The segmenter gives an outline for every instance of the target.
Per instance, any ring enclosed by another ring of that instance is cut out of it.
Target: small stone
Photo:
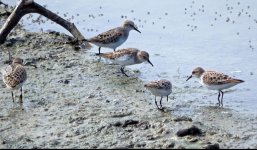
[[[64,84],[69,84],[70,81],[66,79],[65,81],[64,79]]]
[[[5,142],[3,139],[2,144],[6,144],[6,140]]]
[[[187,149],[183,146],[181,145],[177,145],[179,146],[174,147],[174,149]]]
[[[219,144],[217,143],[213,144],[210,144],[205,147],[205,149],[220,149]]]
[[[54,140],[49,143],[53,146],[56,146],[60,144],[60,142],[56,140]]]
[[[168,144],[166,148],[174,148],[175,146],[175,142],[170,142],[172,143]]]
[[[137,89],[136,92],[140,92],[144,93],[146,91],[140,90]]]
[[[191,127],[187,129],[183,129],[179,130],[176,134],[177,134],[177,136],[181,137],[185,136],[190,135],[194,136],[202,134],[201,128],[200,130],[198,127],[197,127],[193,125],[192,127],[191,125]]]
[[[119,122],[114,123],[113,126],[118,127],[119,127],[123,124],[122,123],[118,121]]]
[[[128,129],[125,131],[129,132],[133,132],[135,130],[131,129]]]
[[[75,50],[77,51],[81,49],[80,46],[75,46],[74,49]]]
[[[34,141],[28,138],[26,138],[26,141],[28,142],[32,142]]]
[[[184,121],[188,121],[192,122],[192,119],[188,117],[184,116],[176,118],[173,120],[176,122]]]
[[[163,128],[161,128],[161,129],[156,132],[160,134],[162,133],[166,130]]]
[[[148,122],[143,122],[139,124],[138,123],[138,127],[142,130],[146,130],[149,129],[150,126]]]
[[[136,144],[136,147],[145,147],[146,145],[146,143],[140,143]]]
[[[93,94],[91,94],[87,97],[90,98],[94,98],[96,96]]]
[[[9,42],[5,42],[4,45],[4,46],[9,47],[10,47],[15,43],[13,42],[7,41]]]
[[[129,119],[131,120],[126,120],[122,126],[123,127],[127,127],[129,125],[134,125],[139,123],[140,122],[135,120]]]
[[[98,147],[96,146],[92,146],[93,149],[96,149]]]
[[[154,136],[152,135],[148,135],[146,136],[147,140],[154,140]]]

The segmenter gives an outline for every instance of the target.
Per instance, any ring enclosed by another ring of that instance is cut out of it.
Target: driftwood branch
[[[0,30],[0,44],[4,43],[4,42],[6,39],[11,30],[15,27],[23,16],[29,13],[37,13],[44,16],[49,19],[65,28],[66,29],[72,34],[74,38],[74,42],[80,44],[85,41],[85,38],[84,37],[76,27],[74,24],[66,20],[54,13],[49,10],[38,4],[32,0],[19,0],[18,4],[17,5],[13,11],[7,19],[5,23],[1,29]],[[87,42],[86,44],[89,46],[89,45]]]
[[[0,5],[4,5],[4,7],[7,7],[8,5],[4,3],[1,1],[0,0]]]

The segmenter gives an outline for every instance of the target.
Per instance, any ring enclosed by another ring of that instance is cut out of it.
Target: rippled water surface
[[[256,76],[257,72],[257,16],[256,12],[257,8],[257,1],[251,0],[220,0],[216,1],[210,0],[182,0],[178,1],[164,0],[160,1],[154,0],[122,0],[113,0],[109,1],[101,0],[73,0],[72,2],[68,0],[53,0],[49,1],[41,0],[34,0],[40,4],[46,5],[46,7],[54,12],[58,12],[59,15],[74,22],[83,35],[87,38],[117,26],[125,19],[133,20],[137,25],[142,33],[131,31],[128,40],[118,48],[134,47],[139,49],[149,51],[152,63],[156,66],[152,67],[147,63],[129,67],[129,68],[142,70],[140,78],[146,82],[154,79],[165,78],[172,81],[174,88],[175,97],[183,102],[198,99],[191,105],[214,105],[217,101],[217,92],[204,89],[200,85],[194,78],[186,82],[186,78],[194,67],[201,66],[207,70],[216,70],[246,81],[242,84],[236,86],[226,91],[224,98],[224,105],[229,108],[246,113],[253,113],[257,114],[256,94],[257,88],[256,84],[257,80]],[[33,23],[38,17],[38,15],[26,15],[23,19],[23,23],[30,31],[51,30],[56,30],[69,34],[66,30],[43,17],[44,23]],[[95,45],[89,52],[98,52],[97,47]],[[109,49],[102,48],[102,52],[113,51]],[[17,2],[8,0],[8,3],[14,4]],[[7,3],[7,0],[2,1]]]

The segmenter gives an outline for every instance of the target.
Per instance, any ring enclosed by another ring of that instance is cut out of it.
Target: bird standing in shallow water
[[[195,77],[200,78],[200,83],[207,88],[213,90],[217,90],[219,91],[218,98],[218,104],[219,106],[223,106],[223,96],[224,94],[222,90],[225,89],[232,87],[240,83],[245,82],[242,80],[233,78],[226,75],[225,74],[214,71],[206,71],[202,68],[200,67],[198,67],[194,69],[193,68],[192,75],[188,77],[187,81],[194,76]],[[221,95],[221,99],[220,97]]]
[[[23,66],[23,60],[20,58],[14,58],[11,64],[7,66],[4,70],[2,70],[3,77],[3,81],[9,90],[10,89],[11,89],[12,97],[13,102],[14,102],[13,91],[13,90],[20,89],[20,91],[21,93],[19,98],[21,103],[23,102],[22,99],[22,86],[26,80],[27,78],[27,76],[25,68]]]
[[[127,49],[123,49],[112,52],[104,53],[100,53],[99,56],[110,60],[114,63],[118,64],[122,66],[120,70],[121,70],[122,73],[128,77],[128,76],[124,71],[124,67],[130,65],[138,64],[146,61],[152,65],[153,67],[153,65],[149,59],[149,54],[145,51],[141,51],[135,48],[125,48]]]
[[[100,51],[101,47],[105,47],[110,48],[115,50],[115,49],[126,41],[129,35],[129,33],[131,30],[135,30],[140,33],[141,33],[138,29],[134,22],[129,20],[125,20],[122,25],[121,27],[118,27],[111,29],[96,36],[88,39],[86,39],[86,41],[94,44],[98,46],[99,48],[99,53],[100,55]]]
[[[167,96],[167,102],[168,100],[168,96],[171,94],[172,90],[172,85],[170,81],[163,79],[162,80],[158,80],[152,81],[151,82],[144,85],[144,87],[150,91],[154,96],[155,94],[155,103],[157,107],[159,110],[163,110],[162,103],[162,98],[165,96]],[[161,97],[160,102],[160,108],[158,105],[156,100],[156,96],[160,96]]]

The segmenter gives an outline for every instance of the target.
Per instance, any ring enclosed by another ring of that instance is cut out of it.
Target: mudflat
[[[164,112],[158,110],[154,103],[154,96],[149,93],[144,87],[144,83],[138,78],[140,71],[127,70],[131,77],[126,77],[120,73],[118,65],[109,65],[99,61],[94,52],[87,49],[75,47],[66,43],[70,36],[55,32],[48,32],[32,33],[25,30],[20,26],[15,28],[10,35],[5,43],[0,46],[0,60],[1,68],[7,65],[8,55],[9,49],[13,57],[19,57],[23,58],[28,75],[28,79],[23,87],[24,104],[20,104],[18,100],[19,91],[14,91],[16,102],[12,103],[11,93],[0,79],[0,148],[215,148],[257,148],[257,125],[257,116],[239,113],[230,109],[213,106],[203,106],[195,108],[192,107],[193,100],[188,100],[186,104],[179,101],[183,98],[183,91],[177,94],[175,89],[169,101],[163,101],[164,108],[166,103],[172,103],[172,107],[166,107]],[[182,111],[190,111],[189,115]],[[173,94],[178,97],[172,98]],[[1,26],[4,20],[2,17]]]

